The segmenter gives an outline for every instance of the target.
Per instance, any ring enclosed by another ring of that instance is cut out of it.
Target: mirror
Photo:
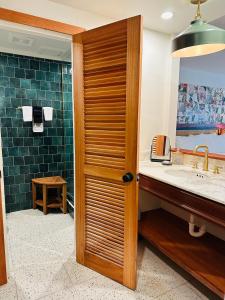
[[[180,64],[180,75],[178,101],[178,106],[176,130],[176,147],[185,150],[193,150],[196,145],[203,144],[207,145],[211,154],[215,156],[218,155],[225,155],[225,78],[223,70],[225,58],[225,50],[217,53],[205,56],[201,56],[193,58],[189,58],[181,59]]]
[[[151,161],[161,162],[164,161],[170,161],[171,159],[171,152],[170,141],[168,137],[164,135],[158,135],[153,138],[151,148],[151,158],[150,156]]]

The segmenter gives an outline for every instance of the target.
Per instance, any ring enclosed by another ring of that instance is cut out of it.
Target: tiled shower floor
[[[201,293],[182,276],[169,264],[159,255],[155,253],[141,241],[139,244],[138,267],[138,286],[136,291],[134,292],[113,281],[98,274],[76,263],[74,257],[74,238],[73,219],[68,215],[49,213],[46,217],[38,210],[27,210],[19,212],[7,214],[7,219],[9,267],[9,281],[7,285],[0,287],[0,300],[23,299],[47,299],[51,300],[60,299],[65,300],[78,299],[102,299],[106,300],[111,299],[117,300],[122,299],[144,299],[181,300],[214,299],[205,296]]]

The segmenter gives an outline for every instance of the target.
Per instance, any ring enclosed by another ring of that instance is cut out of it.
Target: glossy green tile
[[[5,97],[15,98],[16,96],[16,89],[14,88],[5,88]]]
[[[42,81],[46,80],[45,72],[41,71],[35,71],[35,79],[38,80],[44,80]]]
[[[49,171],[57,171],[58,170],[57,167],[57,163],[51,163],[48,165]]]
[[[40,61],[40,70],[45,71],[49,71],[50,70],[50,66],[49,62],[45,61]]]
[[[0,79],[0,87],[5,87],[3,88],[9,87],[10,84],[9,79],[9,78],[5,76],[1,76]]]
[[[44,155],[37,155],[39,156],[34,156],[34,163],[36,164],[40,164],[44,162]]]
[[[40,164],[40,171],[43,172],[48,172],[48,164]]]
[[[26,89],[22,88],[16,88],[15,94],[16,92],[16,98],[26,98]]]
[[[0,97],[5,97],[5,88],[4,87],[0,87]]]
[[[19,67],[23,69],[29,69],[30,67],[30,60],[25,58],[19,58]]]
[[[24,146],[24,138],[14,137],[13,140],[13,144],[14,148],[16,146]]]
[[[14,165],[24,165],[24,157],[14,157]]]
[[[25,165],[26,166],[22,166],[18,167],[21,169],[19,170],[20,174],[26,174],[30,172],[30,170],[29,166]]]
[[[0,55],[0,65],[5,66],[7,65],[8,61],[8,57],[5,55]]]
[[[27,137],[28,135],[28,128],[18,128],[17,131],[17,135],[20,137]],[[16,135],[15,133],[14,136]]]
[[[44,158],[44,162],[45,164],[50,163],[54,162],[53,161],[53,155],[45,155]]]
[[[8,65],[12,67],[18,67],[19,65],[19,59],[17,57],[13,57],[9,56],[8,59]]]
[[[31,89],[38,90],[40,90],[40,81],[38,80],[33,80],[35,79],[31,80]]]
[[[33,146],[34,143],[33,142],[34,138],[30,137],[25,137],[24,140],[24,145],[27,146]]]
[[[29,89],[31,90],[26,90],[26,97],[29,99],[33,100],[37,100],[37,91],[34,89]]]
[[[37,90],[37,99],[42,100],[46,100],[46,91],[41,90]]]
[[[14,180],[15,184],[21,184],[25,183],[25,175],[23,174],[19,174],[21,175],[14,176]]]
[[[50,82],[42,80],[40,83],[40,89],[43,90],[50,90],[51,88]]]
[[[18,155],[21,156],[28,156],[30,154],[29,151],[29,147],[25,147],[27,146],[23,147],[19,147],[18,150]]]
[[[40,146],[39,149],[39,153],[40,155],[44,154],[48,154],[49,152],[49,147],[46,145],[42,146]]]
[[[39,60],[30,60],[30,69],[39,70],[40,68],[40,64]]]
[[[10,87],[19,88],[20,88],[20,80],[17,78],[10,78]]]
[[[38,147],[32,146],[34,147],[30,146],[26,148],[29,148],[29,155],[38,155],[39,154],[39,150]]]
[[[60,72],[59,71],[59,64],[54,62],[51,62],[50,65],[50,71],[56,73]]]
[[[46,72],[46,79],[47,81],[51,81],[54,82],[55,80],[55,73],[51,72]]]
[[[25,75],[26,79],[35,79],[35,70],[25,70]]]
[[[4,127],[12,127],[12,119],[7,117],[2,117],[1,120],[1,126]]]
[[[9,67],[5,66],[3,70],[5,70],[3,72],[4,76],[9,77],[7,78],[14,77],[15,77],[15,68],[13,67]]]
[[[13,158],[14,157],[3,157],[3,165],[6,166],[13,166],[14,161]],[[4,145],[3,146],[4,148]]]
[[[10,166],[8,167],[9,171],[9,176],[15,176],[20,174],[20,166]]]
[[[25,193],[30,192],[31,188],[31,184],[27,183],[23,183],[19,185],[19,192],[21,193]]]
[[[2,137],[2,146],[5,147],[13,147],[13,139],[9,137]]]
[[[28,166],[30,167],[30,173],[36,173],[40,172],[40,168],[38,164],[36,164]]]
[[[24,69],[16,68],[15,69],[15,77],[18,78],[25,78],[25,70]]]
[[[24,156],[24,161],[25,165],[29,165],[34,164],[34,158],[36,157],[32,156]]]
[[[20,82],[20,87],[26,89],[30,89],[31,87],[31,80],[29,79],[21,79]]]

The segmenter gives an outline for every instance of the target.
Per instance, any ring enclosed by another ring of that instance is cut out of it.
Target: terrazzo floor
[[[183,300],[213,299],[213,297],[206,296],[190,283],[188,278],[179,272],[160,255],[143,242],[139,242],[138,267],[138,283],[137,290],[134,292],[111,280],[102,276],[95,272],[76,263],[74,257],[74,236],[73,219],[68,215],[50,213],[45,217],[40,210],[27,210],[18,212],[7,214],[7,237],[9,264],[9,279],[8,284],[0,287],[0,300],[9,300],[14,299],[23,300],[27,299],[58,300],[82,299],[89,300],[102,299],[107,300],[116,299],[141,299]]]

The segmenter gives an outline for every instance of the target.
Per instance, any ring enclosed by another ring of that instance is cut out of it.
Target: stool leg
[[[46,185],[43,185],[43,212],[46,216],[47,212],[47,189]]]
[[[36,189],[36,184],[32,182],[32,191],[33,205],[33,209],[36,209],[37,207],[36,201],[37,199],[36,200],[37,196]]]
[[[62,191],[62,199],[63,209],[63,213],[66,214],[67,212],[67,203],[66,199],[67,193],[67,188],[66,184],[63,184]]]

